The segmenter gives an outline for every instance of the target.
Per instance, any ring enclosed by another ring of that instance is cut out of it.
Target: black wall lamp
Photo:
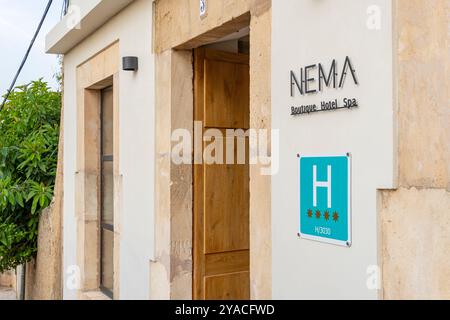
[[[138,69],[138,57],[132,56],[127,56],[122,58],[122,67],[124,71],[137,71]]]

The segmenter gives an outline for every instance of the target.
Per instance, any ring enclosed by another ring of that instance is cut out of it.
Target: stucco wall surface
[[[450,101],[449,77],[450,57],[448,28],[450,24],[450,1],[446,0],[394,0],[396,31],[394,40],[397,75],[394,79],[397,90],[398,110],[398,156],[399,190],[381,192],[380,217],[381,217],[383,298],[388,299],[448,299],[450,295],[450,260],[449,256],[450,240]]]
[[[0,287],[3,287],[10,288],[14,286],[16,280],[15,271],[7,271],[7,272],[0,274]]]
[[[399,186],[415,186],[450,189],[450,48],[450,35],[449,31],[450,21],[450,1],[446,0],[396,0],[396,16],[397,32],[396,36],[397,48],[397,77],[399,112],[398,122],[399,136]]]
[[[119,125],[120,155],[119,159],[121,180],[119,193],[120,213],[118,224],[120,231],[120,295],[115,299],[149,299],[149,262],[153,255],[153,224],[154,182],[154,105],[154,58],[152,54],[152,1],[144,0],[136,0],[104,25],[65,55],[64,65],[65,83],[64,103],[65,107],[64,125],[65,129],[64,156],[64,185],[63,262],[64,299],[77,299],[77,287],[73,285],[77,268],[77,224],[75,212],[76,195],[80,190],[75,190],[77,137],[77,82],[76,71],[77,67],[114,42],[118,41],[119,53],[117,64],[121,66],[121,57],[126,56],[137,56],[139,60],[139,70],[135,72],[120,71],[118,76],[119,80]]]
[[[380,210],[382,218],[383,266],[383,299],[450,299],[450,257],[449,253],[450,243],[450,192],[440,189],[420,189],[414,188],[408,189],[402,188],[394,192],[383,192],[383,198]]]

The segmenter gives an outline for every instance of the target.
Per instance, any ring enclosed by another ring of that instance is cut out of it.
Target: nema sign
[[[299,235],[302,238],[330,243],[338,245],[351,246],[351,159],[350,154],[339,156],[298,156],[299,162],[299,177],[300,219]]]
[[[296,88],[301,95],[322,92],[325,87],[330,87],[335,89],[339,88],[343,88],[348,74],[350,73],[355,85],[359,85],[356,75],[356,71],[348,55],[345,59],[341,73],[338,73],[337,64],[336,60],[333,60],[330,69],[327,71],[323,64],[312,64],[300,69],[300,77],[294,71],[290,70],[290,85],[291,97],[294,97]],[[315,83],[317,87],[313,87]]]

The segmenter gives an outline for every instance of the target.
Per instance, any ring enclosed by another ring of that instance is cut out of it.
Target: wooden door
[[[227,143],[223,143],[223,164],[194,164],[194,197],[193,294],[194,299],[220,300],[237,299],[250,299],[249,250],[249,178],[248,155],[248,137],[234,138],[235,154],[231,156],[236,160],[235,164],[227,164]],[[249,55],[221,52],[200,48],[195,50],[194,68],[195,72],[194,91],[194,120],[202,122],[203,132],[206,136],[208,129],[217,129],[225,134],[226,129],[249,129]],[[237,146],[243,141],[246,161],[237,163]],[[204,150],[212,141],[203,143]]]

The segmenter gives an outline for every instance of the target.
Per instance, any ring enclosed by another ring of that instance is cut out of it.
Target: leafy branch
[[[4,108],[0,113],[0,272],[13,268],[33,258],[37,250],[37,241],[39,217],[43,209],[49,206],[52,200],[57,166],[57,151],[59,136],[59,128],[61,101],[60,93],[51,91],[45,82],[38,80],[24,86],[19,86],[11,94]]]

